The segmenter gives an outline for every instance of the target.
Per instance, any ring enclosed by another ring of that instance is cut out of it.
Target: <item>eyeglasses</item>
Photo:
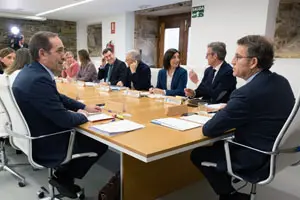
[[[206,53],[206,58],[210,55],[214,55],[214,53]]]
[[[253,58],[253,56],[243,56],[236,54],[235,53],[234,59],[238,61],[240,59],[247,58],[250,59],[248,58]]]

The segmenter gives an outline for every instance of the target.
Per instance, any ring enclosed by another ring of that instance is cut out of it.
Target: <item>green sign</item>
[[[192,10],[192,18],[203,17],[204,15],[204,7],[206,6],[202,5],[201,6],[193,7]]]

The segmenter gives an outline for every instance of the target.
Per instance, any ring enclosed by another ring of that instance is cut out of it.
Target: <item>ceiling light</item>
[[[93,0],[85,0],[75,3],[64,6],[54,9],[43,12],[36,14],[36,16],[40,16],[48,14],[62,10],[77,6],[83,4],[88,3],[92,1],[95,1]]]
[[[18,35],[20,31],[20,29],[18,27],[14,26],[11,28],[11,33],[15,34],[13,35]]]
[[[32,15],[25,15],[13,13],[8,13],[0,12],[0,17],[11,18],[23,19],[32,20],[44,21],[47,19],[44,17],[40,17]]]

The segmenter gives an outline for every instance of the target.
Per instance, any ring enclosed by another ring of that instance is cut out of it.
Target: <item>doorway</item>
[[[180,51],[180,57],[181,63],[182,65],[186,65],[187,61],[188,53],[189,36],[191,23],[191,14],[189,13],[185,13],[181,14],[173,15],[159,17],[159,27],[158,50],[158,61],[157,66],[159,67],[163,67],[163,61],[164,53],[170,48],[174,48]]]

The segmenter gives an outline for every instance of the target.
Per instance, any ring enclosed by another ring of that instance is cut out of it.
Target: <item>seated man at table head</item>
[[[126,55],[126,61],[128,68],[128,81],[126,85],[126,86],[132,88],[130,89],[143,90],[148,90],[151,86],[151,73],[150,69],[148,65],[141,61],[141,57],[140,53],[136,50],[130,50]]]
[[[150,88],[150,93],[161,94],[171,96],[184,96],[184,88],[186,87],[187,81],[187,72],[184,68],[180,67],[180,55],[178,50],[174,49],[168,49],[164,55],[163,63],[164,67],[164,68],[159,71],[157,80],[157,84],[156,88]]]
[[[232,73],[233,71],[231,66],[225,61],[226,53],[227,55],[226,49],[226,45],[222,42],[211,42],[207,47],[206,59],[207,59],[209,67],[205,70],[203,79],[200,84],[196,90],[185,88],[185,95],[189,97],[202,97],[202,99],[207,101],[211,103],[227,103],[228,100],[231,93],[236,87],[236,79]],[[198,81],[198,77],[196,73],[192,70],[189,74],[191,80],[196,84]]]
[[[17,103],[27,123],[32,136],[37,137],[63,131],[69,130],[88,121],[87,116],[87,112],[100,112],[100,107],[93,105],[88,106],[59,93],[56,87],[53,71],[61,70],[62,68],[64,53],[64,46],[61,40],[56,33],[40,31],[34,34],[30,40],[29,49],[32,56],[33,63],[23,68],[15,79],[12,89]],[[66,153],[69,143],[69,139],[70,133],[66,133],[35,140],[32,141],[32,152],[34,161],[45,167],[51,168],[55,167],[54,178],[48,181],[58,189],[60,193],[69,197],[73,197],[80,188],[74,184],[74,178],[83,178],[90,168],[107,150],[107,146],[88,137],[78,133],[76,134],[73,153],[95,152],[99,156],[90,158],[79,158],[61,166],[58,165],[65,159]]]
[[[81,64],[80,67],[79,71],[78,71],[76,79],[80,81],[89,82],[93,82],[97,81],[97,72],[95,66],[91,60],[89,54],[87,50],[83,49],[82,49],[78,51],[78,56]]]
[[[273,45],[265,37],[257,35],[250,35],[242,38],[237,41],[237,45],[236,53],[232,61],[233,69],[233,75],[245,80],[246,84],[232,92],[226,107],[217,112],[214,117],[203,126],[203,135],[210,137],[215,137],[223,135],[225,131],[235,128],[234,137],[236,142],[267,152],[271,151],[275,140],[293,108],[295,100],[291,87],[287,79],[282,76],[270,71],[271,66],[273,65],[274,55]],[[250,199],[249,195],[236,192],[231,183],[231,177],[227,174],[226,159],[225,161],[224,142],[220,141],[209,147],[201,147],[192,151],[191,156],[192,161],[202,172],[216,193],[220,195],[220,199],[242,199]],[[269,174],[270,156],[240,146],[230,145],[233,171],[246,180],[255,183],[267,178]],[[216,163],[216,168],[202,166],[201,163],[205,161]]]
[[[121,61],[115,57],[114,52],[109,48],[105,48],[102,53],[107,63],[104,68],[99,68],[98,75],[98,79],[100,80],[104,79],[104,83],[101,84],[107,84],[121,86],[125,86],[128,80],[128,73],[126,65],[123,61]]]

